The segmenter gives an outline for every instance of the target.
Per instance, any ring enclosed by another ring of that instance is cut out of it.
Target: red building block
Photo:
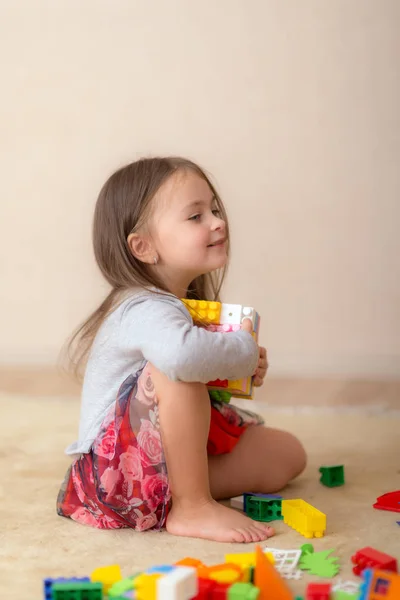
[[[307,587],[305,600],[330,600],[331,596],[331,583],[310,583]]]
[[[215,586],[213,587],[211,591],[210,600],[226,600],[228,597],[228,590],[231,586],[231,584],[227,584],[223,583],[215,582]]]
[[[194,600],[209,600],[211,596],[211,593],[214,587],[216,582],[211,580],[200,578],[198,580],[198,593]]]
[[[227,379],[223,380],[218,379],[207,383],[207,386],[211,387],[226,388],[228,387],[229,383],[229,382]]]
[[[354,575],[361,575],[362,571],[367,568],[376,568],[381,570],[390,571],[397,573],[397,559],[391,556],[376,550],[370,547],[366,547],[356,552],[351,558],[352,563],[354,564],[353,571]]]
[[[390,492],[378,497],[376,503],[372,506],[377,509],[391,511],[396,512],[400,512],[400,490],[398,491]]]

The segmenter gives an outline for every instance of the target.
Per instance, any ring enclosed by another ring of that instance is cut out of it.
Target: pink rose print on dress
[[[136,399],[142,403],[149,406],[153,405],[156,400],[155,390],[153,382],[151,378],[150,373],[147,368],[141,375],[138,380],[137,384]]]
[[[138,531],[144,531],[153,527],[157,524],[157,518],[155,514],[154,513],[150,513],[150,514],[141,517],[137,519],[135,529]]]
[[[142,457],[139,449],[133,446],[128,446],[128,450],[120,455],[119,468],[126,482],[126,493],[128,498],[133,494],[133,482],[141,480],[143,476]]]
[[[161,504],[166,504],[170,498],[170,493],[168,484],[168,480],[165,474],[161,473],[154,475],[146,475],[142,482],[142,486],[143,500],[147,502],[149,508],[152,512]]]
[[[121,481],[122,477],[121,472],[108,466],[103,473],[100,478],[100,482],[102,487],[107,494],[106,501],[110,500],[116,492],[117,486],[120,481]]]
[[[115,425],[115,421],[110,423],[108,429],[104,435],[99,442],[94,445],[94,450],[96,454],[106,459],[110,460],[114,457],[115,451],[115,446],[117,435]]]
[[[139,433],[137,435],[137,441],[139,446],[143,451],[144,456],[142,457],[144,466],[156,465],[163,461],[163,453],[160,433],[155,428],[150,421],[142,419]]]

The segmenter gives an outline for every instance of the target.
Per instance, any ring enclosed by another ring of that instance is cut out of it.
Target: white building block
[[[190,600],[198,594],[198,582],[196,569],[192,567],[178,566],[174,570],[157,580],[157,600]]]

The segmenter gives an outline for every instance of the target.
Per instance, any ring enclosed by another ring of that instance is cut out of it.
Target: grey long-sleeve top
[[[211,332],[196,326],[183,303],[174,295],[145,292],[134,293],[125,299],[105,320],[98,332],[93,344],[84,377],[78,440],[66,449],[66,454],[89,453],[106,414],[115,402],[119,388],[128,376],[137,372],[148,360],[171,380],[189,382],[206,382],[217,379],[236,379],[252,375],[258,363],[258,347],[252,336],[244,330],[227,333]]]

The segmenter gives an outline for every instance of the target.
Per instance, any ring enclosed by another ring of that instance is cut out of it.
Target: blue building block
[[[174,570],[175,570],[176,567],[172,565],[161,565],[157,566],[153,566],[146,570],[145,573],[148,574],[167,574]]]
[[[58,583],[69,583],[90,582],[90,577],[76,578],[68,578],[60,577],[58,578],[47,578],[43,580],[44,588],[44,600],[52,600],[52,588],[53,584]]]

